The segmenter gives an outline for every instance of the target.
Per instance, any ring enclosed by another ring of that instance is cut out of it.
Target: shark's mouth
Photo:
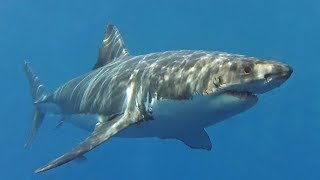
[[[253,98],[251,97],[255,98],[256,96],[257,95],[251,92],[245,91],[243,91],[229,90],[225,92],[226,94],[234,96],[240,98]]]

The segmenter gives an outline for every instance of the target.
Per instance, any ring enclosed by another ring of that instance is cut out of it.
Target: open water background
[[[320,68],[319,56],[320,48],[320,1],[316,0],[199,0],[195,1],[185,0],[164,0],[158,1],[138,0],[134,1],[116,0],[78,1],[0,0],[0,94],[1,98],[0,105],[1,122],[0,131],[0,179],[191,179],[208,179],[301,180],[320,180],[320,120],[319,116]],[[31,121],[32,104],[28,85],[23,70],[23,60],[29,61],[50,91],[66,81],[90,70],[95,62],[107,22],[112,23],[118,27],[131,54],[143,54],[167,50],[194,49],[222,51],[259,57],[277,59],[289,64],[295,69],[290,79],[279,88],[261,96],[257,105],[248,111],[207,129],[213,143],[213,148],[210,152],[190,149],[179,141],[152,139],[122,139],[114,138],[87,154],[88,161],[81,163],[73,162],[42,174],[32,174],[35,169],[69,150],[89,134],[66,124],[58,130],[53,130],[58,120],[52,117],[46,118],[34,144],[29,150],[23,148]]]

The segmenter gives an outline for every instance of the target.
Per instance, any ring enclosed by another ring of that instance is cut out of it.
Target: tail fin
[[[25,62],[24,69],[30,86],[32,97],[33,103],[37,101],[45,96],[43,85],[41,83],[39,79],[34,73],[31,69],[28,62]],[[41,125],[44,117],[45,117],[45,113],[41,111],[38,107],[34,106],[32,124],[31,130],[28,137],[26,144],[24,146],[25,148],[29,146],[33,141],[35,137],[37,132]]]

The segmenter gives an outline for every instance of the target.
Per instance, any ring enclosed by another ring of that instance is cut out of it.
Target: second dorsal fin
[[[98,58],[96,63],[93,68],[94,69],[100,68],[101,67],[107,64],[120,57],[127,56],[129,55],[121,36],[115,25],[109,24],[107,28],[106,34],[104,38],[101,46],[99,52]]]

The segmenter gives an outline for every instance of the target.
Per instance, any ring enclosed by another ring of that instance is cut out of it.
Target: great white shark
[[[73,79],[51,92],[46,92],[38,77],[31,69],[29,63],[25,62],[25,71],[31,88],[34,110],[31,132],[27,141],[26,146],[31,144],[46,114],[60,115],[60,121],[58,126],[65,122],[69,122],[80,128],[90,131],[91,135],[73,149],[44,166],[37,169],[36,174],[56,167],[83,156],[87,152],[101,144],[112,137],[141,138],[146,137],[158,137],[162,139],[178,139],[191,148],[210,150],[212,146],[210,138],[206,132],[205,128],[247,110],[256,104],[258,95],[269,91],[283,84],[290,76],[293,71],[290,66],[279,62],[240,55],[221,52],[198,51],[192,50],[169,51],[136,56],[130,55],[117,28],[113,25],[108,25],[105,37],[100,48],[98,59],[90,72]]]

